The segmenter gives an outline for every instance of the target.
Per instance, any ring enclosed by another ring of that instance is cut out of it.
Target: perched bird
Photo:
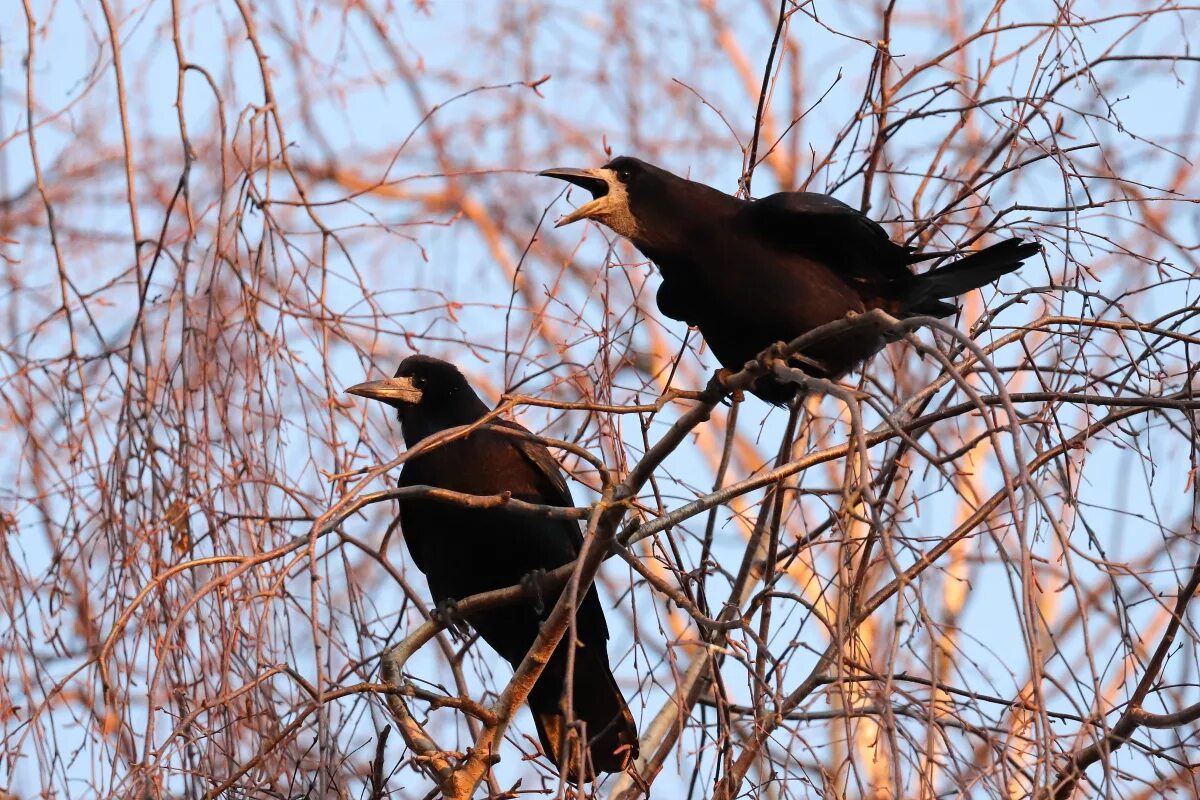
[[[440,609],[476,593],[527,583],[527,576],[554,569],[575,559],[583,541],[577,521],[545,518],[498,508],[470,508],[451,503],[412,498],[400,501],[400,525],[412,558],[426,576],[432,596]],[[483,428],[404,462],[399,482],[400,487],[424,485],[475,495],[495,495],[507,492],[514,498],[539,505],[573,507],[570,491],[558,464],[542,444]],[[578,605],[572,695],[574,718],[585,723],[591,769],[601,772],[620,772],[639,752],[634,721],[610,670],[606,644],[608,629],[595,587],[591,587]],[[392,379],[361,383],[346,390],[351,394],[380,401],[395,408],[408,449],[444,430],[473,423],[490,412],[454,364],[417,354],[403,360]],[[541,624],[562,592],[556,590],[526,602],[471,614],[466,620],[515,670],[531,647]],[[567,723],[561,704],[567,680],[567,640],[564,636],[527,698],[543,748],[572,780],[581,773],[575,759],[563,751]],[[489,424],[528,433],[524,427],[498,418]]]
[[[698,328],[722,366],[735,372],[776,341],[789,341],[826,323],[877,308],[897,317],[953,315],[957,307],[942,300],[981,287],[1016,269],[1041,246],[1011,238],[922,274],[913,274],[908,265],[935,257],[891,241],[883,227],[857,210],[826,194],[786,191],[755,200],[743,200],[625,155],[597,169],[554,168],[538,173],[584,187],[594,198],[561,219],[556,226],[592,218],[630,241],[661,270],[662,280],[656,299],[662,314]],[[812,376],[837,379],[888,343],[883,331],[865,326],[811,343],[796,359],[796,365]],[[758,379],[752,391],[767,402],[786,403],[797,389],[768,375]]]

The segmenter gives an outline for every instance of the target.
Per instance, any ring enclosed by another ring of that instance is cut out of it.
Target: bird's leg
[[[468,635],[468,630],[455,598],[444,598],[437,602],[431,614],[432,620],[454,633],[464,637]]]
[[[539,568],[531,571],[522,577],[521,584],[527,595],[533,599],[533,611],[540,617],[545,610],[543,586],[547,570]]]
[[[721,367],[716,372],[716,377],[722,386],[727,386],[729,380],[737,371]],[[723,405],[730,405],[735,402],[742,402],[744,399],[744,391],[741,389],[735,389],[728,396],[721,401]]]

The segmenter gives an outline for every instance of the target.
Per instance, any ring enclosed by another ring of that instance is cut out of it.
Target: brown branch
[[[1187,607],[1200,588],[1200,559],[1198,559],[1186,584],[1179,588],[1171,618],[1137,685],[1117,722],[1096,742],[1078,750],[1069,757],[1067,765],[1060,769],[1054,783],[1039,793],[1039,797],[1046,799],[1069,800],[1088,767],[1109,757],[1124,745],[1139,726],[1155,723],[1152,727],[1161,727],[1158,723],[1180,719],[1179,723],[1169,723],[1164,727],[1171,727],[1200,717],[1200,705],[1190,707],[1174,715],[1148,715],[1142,706],[1148,694],[1158,680],[1170,649],[1183,622]]]
[[[785,24],[790,15],[787,9],[788,0],[780,0],[777,23],[766,62],[756,111],[753,131],[750,141],[749,153],[740,183],[739,194],[748,199],[751,195],[751,183],[754,171],[757,165],[757,155],[772,75],[774,61],[779,43],[783,35]]]

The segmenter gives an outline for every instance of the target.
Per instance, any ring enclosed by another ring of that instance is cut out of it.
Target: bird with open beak
[[[590,192],[593,198],[556,222],[555,227],[560,227],[584,219],[591,219],[601,223],[618,234],[632,239],[637,232],[636,220],[632,214],[626,181],[622,180],[623,173],[609,166],[593,169],[556,168],[540,172],[540,176],[555,177],[579,186]]]
[[[558,226],[586,219],[599,222],[625,238],[659,267],[662,278],[656,301],[662,314],[698,328],[722,366],[735,372],[775,342],[787,342],[837,319],[879,308],[898,318],[920,316],[947,317],[958,311],[947,299],[993,282],[1040,251],[1040,245],[1012,237],[921,274],[914,274],[909,265],[946,254],[920,254],[891,240],[881,225],[829,195],[809,192],[782,192],[757,200],[741,199],[624,155],[597,169],[554,168],[538,173],[583,187],[593,198],[562,218]],[[858,366],[890,341],[886,331],[870,326],[861,326],[813,341],[792,363],[813,377],[836,379]],[[768,374],[758,379],[751,391],[768,402],[782,404],[795,397],[797,385]]]

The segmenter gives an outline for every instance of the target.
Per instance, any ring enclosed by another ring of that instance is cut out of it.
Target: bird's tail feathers
[[[588,740],[588,764],[586,773],[579,762],[581,751],[578,740],[570,734],[558,693],[531,693],[529,701],[542,747],[569,780],[576,783],[581,776],[590,781],[591,773],[620,772],[638,755],[638,740],[634,720],[610,670],[605,653],[591,652],[585,647],[577,650],[573,680],[573,711],[576,720],[583,722]]]
[[[912,313],[946,316],[957,310],[952,304],[940,302],[943,298],[950,298],[989,284],[1003,275],[1014,271],[1020,267],[1024,260],[1037,254],[1042,249],[1038,242],[1025,242],[1019,238],[1012,238],[995,244],[943,266],[917,276],[905,308]]]

